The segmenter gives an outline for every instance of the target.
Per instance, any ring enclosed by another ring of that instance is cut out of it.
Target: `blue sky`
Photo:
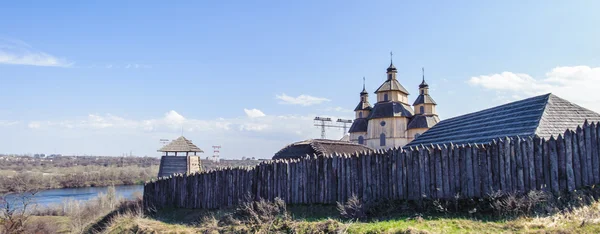
[[[177,138],[184,126],[184,134],[208,152],[211,145],[221,144],[224,158],[256,157],[269,158],[277,150],[291,142],[319,136],[319,130],[311,125],[315,114],[351,119],[365,75],[369,92],[373,92],[385,79],[385,69],[389,64],[389,52],[394,50],[394,63],[399,70],[399,80],[412,94],[410,100],[415,100],[423,66],[442,119],[543,93],[551,92],[590,109],[600,112],[600,96],[593,88],[600,84],[600,31],[598,27],[600,3],[596,1],[334,1],[232,1],[226,2],[192,1],[173,3],[154,1],[63,1],[59,3],[43,1],[0,2],[0,131],[7,133],[0,136],[0,153],[18,153],[55,152],[71,154],[117,155],[131,151],[138,155],[158,156],[159,138]],[[331,138],[341,137],[340,130],[330,130]]]

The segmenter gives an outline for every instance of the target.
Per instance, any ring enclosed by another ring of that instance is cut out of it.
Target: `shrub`
[[[494,211],[498,214],[502,216],[513,216],[529,214],[533,211],[536,206],[543,204],[548,205],[546,202],[549,197],[553,196],[543,191],[532,190],[526,194],[513,194],[515,193],[503,194],[496,193],[490,195],[490,205]]]
[[[244,224],[255,225],[260,225],[272,223],[279,218],[285,220],[289,218],[286,207],[285,201],[279,198],[275,198],[274,202],[270,202],[262,198],[257,201],[252,201],[248,200],[241,203],[235,210],[231,217],[226,218],[222,219],[220,223],[229,223],[234,222],[237,220]]]
[[[345,204],[337,202],[337,208],[340,213],[340,216],[346,219],[362,219],[366,218],[366,210],[367,210],[365,206],[355,194],[352,194],[351,196]]]

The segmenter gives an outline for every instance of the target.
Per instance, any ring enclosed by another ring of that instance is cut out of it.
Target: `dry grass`
[[[130,216],[124,215],[113,220],[107,230],[108,233],[253,233],[600,233],[600,202],[593,202],[589,205],[571,209],[546,216],[524,217],[511,219],[458,216],[454,214],[443,214],[428,216],[418,215],[357,222],[328,218],[319,218],[312,220],[307,220],[305,215],[296,215],[293,210],[301,210],[306,213],[309,208],[296,209],[297,207],[286,208],[288,215],[268,215],[270,219],[242,219],[239,215],[243,214],[247,217],[254,217],[258,215],[256,204],[261,204],[259,209],[275,211],[274,207],[282,205],[268,204],[263,203],[247,204],[236,209],[228,212],[222,210],[217,213],[201,211],[201,215],[195,216],[192,210],[167,210],[159,212],[153,217]],[[324,209],[336,210],[333,206],[319,206],[315,208],[327,213]],[[195,217],[194,221],[176,218],[180,216]],[[236,215],[232,215],[241,209],[245,211]],[[530,204],[525,201],[524,205]],[[163,218],[169,216],[168,220]],[[271,212],[264,212],[263,215]]]

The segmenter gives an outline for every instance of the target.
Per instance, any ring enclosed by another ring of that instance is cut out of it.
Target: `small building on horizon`
[[[600,114],[577,105],[550,93],[548,93],[475,112],[443,120],[405,146],[406,147],[424,145],[453,143],[454,144],[481,144],[490,143],[495,139],[507,137],[532,137],[536,136],[543,138],[557,137],[559,134],[563,134],[567,129],[574,130],[579,126],[583,125],[586,120],[591,123],[600,121]]]
[[[201,171],[200,158],[196,154],[205,152],[195,145],[189,140],[182,136],[179,137],[157,151],[165,153],[161,158],[158,177],[164,177],[176,174],[189,174]]]
[[[310,139],[308,140],[296,142],[286,146],[273,155],[272,160],[279,159],[289,159],[300,158],[304,157],[308,155],[313,155],[322,156],[329,155],[334,153],[343,154],[351,154],[357,152],[364,151],[368,151],[372,149],[369,147],[351,142],[347,141],[324,139]]]

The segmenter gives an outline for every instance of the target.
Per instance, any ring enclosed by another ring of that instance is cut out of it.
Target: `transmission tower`
[[[327,124],[332,122],[331,118],[325,117],[320,117],[318,116],[314,118],[314,120],[315,124],[313,125],[321,128],[321,137],[322,139],[326,139],[326,128],[340,128],[344,130],[343,134],[344,136],[347,132],[348,127],[347,124],[352,123],[352,120],[339,119],[335,122],[338,124]]]
[[[220,150],[221,146],[219,145],[217,146],[212,146],[213,148],[213,161],[218,162],[219,162],[220,158],[219,160],[220,154]]]

